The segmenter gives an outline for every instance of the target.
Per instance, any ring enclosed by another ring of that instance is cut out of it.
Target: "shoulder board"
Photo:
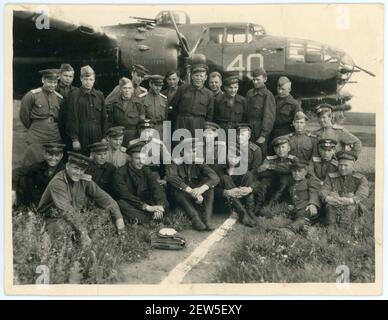
[[[278,158],[278,156],[277,155],[273,155],[271,156],[267,156],[266,159],[269,160],[274,160]]]
[[[322,162],[321,158],[319,157],[312,157],[313,162]]]
[[[92,181],[92,176],[88,174],[83,174],[81,178],[82,180],[87,181]]]
[[[63,96],[59,93],[56,91],[54,91],[55,94],[62,99],[63,99]]]
[[[310,132],[309,133],[308,131],[307,136],[317,138],[317,135]]]
[[[328,173],[328,176],[331,178],[335,178],[340,177],[340,176],[339,172],[336,172],[332,173]]]
[[[120,147],[120,151],[121,151],[125,153],[127,149],[126,147],[122,146]]]
[[[293,137],[295,134],[293,131],[292,133],[290,133],[286,136],[290,137]]]
[[[353,172],[352,175],[354,177],[358,179],[362,179],[364,177],[361,173],[357,172]]]
[[[38,89],[33,89],[30,91],[34,94],[36,94],[42,92],[42,88],[36,88]]]
[[[148,94],[147,90],[146,92],[144,92],[138,95],[138,97],[143,97],[147,95]]]
[[[333,159],[329,162],[335,166],[338,166],[338,161],[335,159]]]
[[[139,89],[144,92],[148,92],[149,91],[145,88],[141,86],[139,86]]]
[[[254,143],[249,143],[249,148],[254,151],[255,151],[260,147]]]
[[[342,130],[344,129],[343,126],[336,124],[334,124],[333,127],[333,129],[337,129]]]
[[[165,98],[166,100],[167,98],[167,96],[163,95],[165,94],[159,93],[161,97]]]
[[[290,155],[286,158],[293,160],[291,159],[295,159],[297,157],[293,155]]]

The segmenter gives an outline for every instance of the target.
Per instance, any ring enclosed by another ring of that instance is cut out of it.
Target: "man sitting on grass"
[[[334,139],[320,139],[318,142],[319,148],[318,146],[319,157],[312,157],[312,170],[314,174],[317,178],[321,180],[321,185],[323,182],[326,178],[329,173],[333,173],[338,171],[338,162],[335,156],[335,147],[337,143]]]
[[[51,237],[55,238],[63,236],[73,237],[77,237],[83,246],[90,246],[91,244],[87,229],[80,210],[88,206],[89,200],[113,215],[118,231],[124,230],[124,222],[119,208],[116,202],[92,180],[89,175],[84,175],[85,171],[92,159],[80,154],[72,152],[68,152],[68,161],[65,169],[56,174],[50,182],[43,194],[38,206],[38,212],[44,214],[46,222],[46,228]]]

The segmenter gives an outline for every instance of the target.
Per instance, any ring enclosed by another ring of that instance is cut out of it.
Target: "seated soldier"
[[[319,157],[312,157],[312,171],[317,178],[321,181],[321,185],[323,182],[326,178],[328,173],[333,173],[338,171],[338,162],[335,156],[335,147],[337,143],[334,139],[320,139],[318,142],[319,148],[318,146]]]
[[[287,232],[297,233],[306,229],[314,222],[318,216],[318,210],[320,206],[319,195],[319,191],[321,185],[318,179],[312,175],[308,174],[308,170],[309,162],[301,159],[295,159],[291,166],[292,179],[288,179],[289,183],[288,182],[287,190],[290,196],[291,204],[288,209],[294,214],[294,221],[287,225],[283,230]]]
[[[226,158],[226,146],[224,137],[219,137],[219,133],[221,129],[219,125],[213,122],[205,121],[203,134],[204,140],[203,158],[206,164],[220,176],[220,173],[227,168],[225,166]]]
[[[96,182],[99,187],[112,196],[113,196],[112,184],[115,171],[115,166],[107,161],[108,144],[103,142],[97,142],[89,146],[90,156],[93,161],[91,162],[86,170],[86,173],[91,175],[93,181]]]
[[[321,104],[316,109],[316,113],[318,117],[318,121],[321,127],[321,128],[314,132],[318,139],[325,139],[329,138],[337,141],[336,151],[350,151],[354,152],[358,157],[362,148],[362,144],[359,138],[358,138],[343,127],[337,124],[333,124],[333,107],[328,104]]]
[[[289,154],[290,150],[289,140],[288,136],[281,136],[276,138],[272,141],[272,145],[275,151],[276,155],[271,156],[267,156],[262,165],[257,169],[256,173],[258,180],[255,184],[255,192],[257,195],[255,215],[260,215],[262,207],[270,194],[275,195],[281,194],[280,189],[284,180],[291,177],[291,171],[290,167],[292,162],[295,158],[295,156]],[[280,200],[277,198],[269,197],[270,202]]]
[[[338,167],[338,172],[328,174],[320,193],[320,197],[325,206],[324,207],[326,222],[331,228],[336,225],[342,227],[352,229],[359,217],[366,209],[362,202],[367,199],[369,192],[369,187],[368,182],[365,176],[358,172],[354,171],[354,166],[357,156],[354,152],[341,151],[337,153]]]
[[[295,114],[293,124],[295,131],[289,134],[290,142],[290,153],[298,158],[303,160],[310,161],[314,155],[317,155],[317,137],[313,134],[306,131],[306,122],[308,118],[301,110]]]
[[[261,147],[254,143],[250,141],[251,137],[252,129],[251,125],[247,123],[241,123],[237,125],[237,140],[241,150],[248,150],[248,170],[254,174],[258,168],[263,162],[263,155]],[[245,149],[243,146],[249,146]]]
[[[126,165],[116,170],[113,185],[118,204],[126,220],[131,223],[138,224],[142,224],[150,222],[153,220],[161,221],[167,212],[168,204],[165,193],[157,181],[155,176],[148,167],[144,166],[144,154],[142,150],[145,145],[143,141],[138,142],[128,146],[127,151],[129,159]]]
[[[196,144],[199,144],[199,139],[187,138],[180,143],[180,146],[184,148],[183,160],[181,164],[172,163],[167,169],[167,182],[172,188],[172,195],[176,202],[192,220],[193,229],[200,231],[211,230],[213,229],[210,222],[213,210],[214,194],[214,188],[219,182],[219,178],[215,172],[207,165],[203,163],[195,163],[196,151]]]
[[[255,207],[255,203],[253,191],[254,177],[250,170],[243,174],[235,168],[239,166],[241,158],[238,147],[234,144],[229,144],[228,149],[228,166],[221,178],[220,184],[217,187],[217,193],[220,192],[230,209],[236,211],[239,217],[239,221],[243,224],[249,227],[253,227],[255,224],[255,217],[254,213]]]
[[[17,168],[12,171],[12,186],[13,204],[21,204],[28,205],[33,204],[38,205],[42,195],[52,177],[53,177],[60,171],[64,169],[64,165],[62,161],[63,155],[64,144],[52,143],[48,143],[43,145],[45,151],[44,156],[44,161],[34,164]]]
[[[60,171],[52,178],[43,194],[38,206],[37,211],[45,215],[46,228],[51,237],[66,236],[70,237],[77,236],[81,242],[81,245],[90,246],[92,241],[89,237],[85,221],[83,221],[80,210],[86,207],[90,200],[101,208],[112,214],[115,219],[115,223],[118,231],[124,230],[124,222],[119,208],[116,202],[92,180],[90,176],[84,174],[87,167],[91,161],[91,159],[81,154],[73,152],[68,152],[68,161],[64,170]]]
[[[112,127],[108,129],[106,133],[107,137],[108,145],[107,159],[106,161],[113,164],[117,168],[122,166],[126,164],[128,157],[126,151],[126,147],[122,146],[124,135],[124,127],[120,126]]]

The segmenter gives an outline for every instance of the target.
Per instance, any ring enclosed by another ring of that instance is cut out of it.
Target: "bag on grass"
[[[151,248],[170,250],[179,250],[184,248],[186,244],[186,239],[173,228],[163,228],[158,231],[153,231],[150,235]]]

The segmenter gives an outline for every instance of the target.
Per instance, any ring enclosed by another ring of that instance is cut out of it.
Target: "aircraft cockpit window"
[[[311,43],[307,43],[306,50],[306,62],[309,63],[318,62],[322,62],[323,58],[323,55],[322,48],[319,44]]]
[[[163,11],[159,12],[155,19],[157,25],[171,25],[173,24],[170,13],[169,11]],[[182,11],[172,11],[172,15],[176,24],[178,25],[190,23],[190,19],[186,12]]]
[[[305,48],[304,43],[300,42],[290,42],[288,48],[288,60],[291,62],[305,63]]]
[[[259,37],[261,37],[265,35],[266,35],[266,31],[265,30],[262,26],[258,25],[252,25],[250,29],[250,34],[251,32],[254,36]]]
[[[226,42],[229,43],[245,43],[246,41],[246,29],[244,28],[228,28],[227,31],[226,38]]]
[[[223,40],[224,32],[224,28],[211,28],[209,32],[209,42],[212,43],[218,44],[222,44]]]

